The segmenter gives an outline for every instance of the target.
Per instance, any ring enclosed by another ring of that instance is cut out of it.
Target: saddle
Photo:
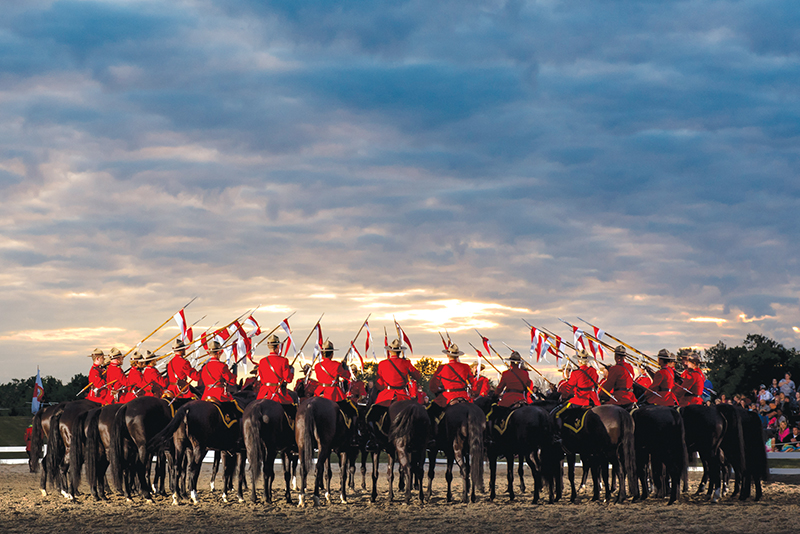
[[[341,413],[346,427],[350,429],[354,420],[357,419],[358,411],[355,405],[349,400],[338,401],[337,404]]]
[[[586,416],[589,412],[590,408],[579,406],[575,406],[569,403],[568,403],[556,411],[555,416],[556,420],[561,420],[561,426],[568,429],[577,435],[583,428]]]
[[[496,404],[492,406],[492,408],[486,417],[488,422],[495,419],[493,427],[501,436],[507,429],[509,420],[516,410],[524,406],[529,405],[523,399],[506,408],[501,407]],[[492,414],[496,414],[495,418],[492,418]]]
[[[223,422],[227,428],[231,428],[233,425],[238,423],[244,410],[240,407],[235,399],[233,401],[227,402],[219,402],[211,401],[218,410]]]

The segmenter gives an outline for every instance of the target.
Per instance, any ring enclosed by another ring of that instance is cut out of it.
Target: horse
[[[277,455],[281,452],[284,472],[285,490],[285,499],[288,504],[292,503],[290,487],[291,471],[291,449],[296,446],[295,435],[286,416],[283,406],[277,402],[269,399],[258,399],[247,406],[242,417],[241,424],[248,460],[250,464],[251,484],[250,482],[251,499],[252,503],[257,503],[256,478],[263,465],[263,476],[265,499],[266,503],[272,503],[272,485],[275,477],[274,464]],[[241,489],[238,496],[242,500]]]
[[[209,448],[236,454],[243,449],[241,436],[240,421],[223,415],[221,405],[211,401],[191,401],[179,408],[172,419],[166,427],[147,441],[146,450],[147,454],[151,454],[171,442],[174,447],[174,460],[171,469],[171,485],[173,489],[173,505],[177,505],[180,500],[178,474],[185,458],[187,448],[191,448],[192,454],[188,458],[188,478],[191,502],[198,504],[197,484],[203,459]],[[226,459],[222,500],[227,503],[227,491],[232,485],[233,470],[236,464]],[[237,393],[234,397],[239,407],[248,405],[253,399],[252,391]],[[222,403],[231,407],[234,403]]]
[[[681,408],[680,412],[684,422],[686,447],[688,453],[698,452],[704,468],[704,480],[710,480],[706,496],[715,503],[719,501],[721,484],[720,473],[720,447],[727,428],[726,420],[715,407],[701,405],[692,405]],[[686,475],[684,475],[683,491],[688,491],[688,486]],[[702,493],[704,485],[701,481],[696,494]]]
[[[357,404],[356,407],[359,413],[358,422],[347,453],[348,466],[347,471],[347,480],[348,486],[351,490],[355,491],[355,483],[356,465],[360,453],[361,465],[361,489],[366,490],[366,464],[367,460],[371,455],[367,449],[367,443],[369,439],[370,432],[365,419],[365,415],[367,410],[367,405]]]
[[[323,484],[323,476],[327,468],[325,480],[325,500],[330,503],[330,482],[331,478],[330,459],[332,452],[338,452],[341,474],[341,483],[340,498],[342,503],[347,503],[346,480],[347,449],[350,443],[356,421],[346,422],[344,415],[336,403],[324,397],[312,397],[301,400],[297,413],[295,425],[295,437],[298,447],[300,474],[300,484],[298,502],[298,507],[305,507],[306,500],[307,477],[311,469],[313,450],[316,444],[318,451],[313,497],[314,506],[320,505],[319,491]]]
[[[71,430],[72,440],[70,451],[70,480],[69,493],[71,498],[77,495],[81,477],[81,467],[85,460],[88,481],[92,496],[97,500],[106,499],[105,488],[106,469],[112,464],[112,473],[118,459],[112,452],[112,439],[111,432],[116,414],[125,404],[112,404],[80,414],[74,422]],[[122,489],[118,486],[120,493]],[[129,480],[125,481],[130,484]]]
[[[513,410],[508,417],[508,421],[502,433],[496,428],[491,429],[492,438],[487,451],[490,469],[490,501],[496,498],[496,481],[497,459],[500,454],[506,458],[509,501],[514,499],[514,465],[515,457],[519,456],[520,479],[522,482],[524,471],[524,463],[528,464],[534,477],[534,491],[533,502],[538,503],[543,477],[548,487],[549,503],[553,504],[557,478],[561,470],[560,463],[562,456],[561,451],[554,445],[552,426],[549,413],[539,406],[526,405]]]
[[[721,457],[724,475],[723,480],[723,495],[729,478],[730,468],[734,473],[734,488],[731,496],[735,497],[739,492],[740,486],[746,471],[746,463],[744,441],[741,416],[742,408],[726,404],[720,404],[714,406],[726,420],[726,430],[720,446],[722,452]]]
[[[634,439],[634,423],[629,413],[617,405],[603,405],[584,410],[580,408],[575,409],[581,425],[561,430],[560,434],[563,448],[567,452],[568,474],[571,486],[570,502],[574,502],[576,497],[574,474],[575,455],[580,453],[585,473],[587,466],[591,468],[593,480],[593,502],[600,499],[600,477],[602,474],[606,502],[611,499],[612,488],[608,485],[608,464],[611,463],[613,472],[620,485],[616,502],[621,503],[626,499],[625,478],[628,478],[629,489],[635,502],[639,496],[639,490],[635,475],[636,471],[636,461]],[[564,415],[565,417],[574,410],[570,409]]]
[[[46,467],[42,477],[40,489],[43,496],[46,496],[46,484],[49,478],[64,497],[70,499],[71,495],[67,492],[68,486],[69,456],[71,437],[71,430],[74,420],[82,413],[100,406],[97,402],[82,400],[65,402],[58,405],[50,418],[50,431],[48,435],[48,448],[45,457]]]
[[[405,488],[405,504],[410,504],[412,497],[412,489],[414,485],[414,478],[421,483],[424,473],[425,452],[430,435],[431,422],[425,407],[414,400],[396,401],[389,406],[388,413],[391,423],[386,448],[388,455],[389,502],[393,500],[394,462],[398,461],[401,480],[400,492]],[[375,502],[377,495],[377,470],[380,451],[375,451],[373,455],[373,469],[371,502]],[[419,493],[420,503],[424,502],[423,484],[419,483]]]
[[[477,500],[475,490],[484,491],[483,466],[485,453],[484,446],[486,420],[483,411],[472,402],[460,402],[449,405],[445,408],[439,421],[435,409],[429,409],[429,417],[433,418],[432,425],[435,441],[429,445],[429,462],[427,500],[430,501],[438,451],[442,449],[447,459],[447,468],[445,477],[447,482],[447,502],[452,502],[452,471],[454,462],[458,463],[462,479],[462,502],[466,504]]]
[[[649,462],[658,497],[663,497],[668,484],[670,491],[668,506],[677,500],[681,477],[688,464],[688,458],[685,442],[685,434],[683,420],[677,410],[665,406],[646,405],[635,410],[631,413],[635,427],[635,441],[637,474],[641,485],[641,499],[647,499],[649,492],[647,478],[647,467]]]
[[[739,498],[742,502],[750,496],[751,483],[755,485],[754,501],[759,501],[762,495],[761,482],[768,480],[769,474],[763,429],[760,419],[756,412],[746,411],[740,408],[743,434],[746,468]]]

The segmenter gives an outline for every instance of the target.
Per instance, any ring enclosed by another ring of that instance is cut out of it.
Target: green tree
[[[432,377],[439,365],[437,361],[429,357],[422,357],[414,364],[415,368],[419,371],[423,379],[419,382],[423,389],[430,397],[430,393],[428,386],[431,377]]]
[[[736,393],[749,394],[761,384],[770,384],[773,378],[781,379],[788,370],[794,376],[800,376],[800,355],[795,348],[788,349],[779,343],[760,334],[749,334],[744,341],[742,346],[728,347],[721,341],[705,351],[705,357],[709,370],[707,374],[718,394],[725,394],[729,397]]]

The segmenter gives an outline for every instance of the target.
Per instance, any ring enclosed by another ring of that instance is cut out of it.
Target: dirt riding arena
[[[109,501],[97,503],[84,493],[76,502],[68,502],[59,495],[41,496],[38,489],[38,474],[29,474],[27,465],[2,465],[0,469],[0,532],[46,533],[50,532],[191,533],[196,532],[339,533],[448,532],[471,533],[585,532],[589,533],[738,532],[750,534],[760,532],[797,532],[796,522],[800,514],[800,477],[776,477],[767,485],[761,503],[725,500],[713,505],[696,497],[683,495],[677,505],[666,507],[666,500],[648,500],[643,503],[615,505],[592,503],[588,492],[581,493],[577,504],[532,505],[530,492],[521,495],[511,504],[503,493],[493,504],[483,495],[477,504],[445,503],[445,477],[437,471],[431,504],[405,506],[399,502],[387,503],[385,470],[381,472],[378,504],[370,504],[367,492],[359,490],[349,496],[349,505],[338,504],[338,494],[332,504],[301,509],[289,504],[265,505],[262,496],[259,504],[221,502],[219,490],[209,491],[210,465],[204,465],[200,480],[200,503],[172,506],[169,497],[156,497],[155,504],[147,504],[138,499],[131,503],[112,495]],[[460,481],[454,481],[456,497],[460,496]],[[505,466],[499,488],[505,490]],[[693,489],[699,480],[694,473],[691,479]],[[281,492],[284,487],[280,479],[274,486]]]

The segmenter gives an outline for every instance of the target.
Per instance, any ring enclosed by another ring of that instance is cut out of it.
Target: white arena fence
[[[782,459],[793,460],[800,459],[800,452],[768,452],[767,454],[769,459]],[[772,468],[769,473],[779,475],[800,475],[800,468]],[[25,446],[11,446],[9,447],[0,447],[0,454],[5,453],[26,453]],[[28,464],[28,458],[12,458],[10,459],[0,459],[0,465]],[[213,463],[214,455],[213,451],[209,451],[202,462],[207,463]],[[690,467],[689,471],[700,471],[703,467]],[[281,464],[281,460],[277,459],[275,462],[277,466]],[[581,466],[581,462],[577,462],[575,466]],[[46,444],[42,453],[46,453]],[[505,465],[505,462],[497,462],[500,464]]]

